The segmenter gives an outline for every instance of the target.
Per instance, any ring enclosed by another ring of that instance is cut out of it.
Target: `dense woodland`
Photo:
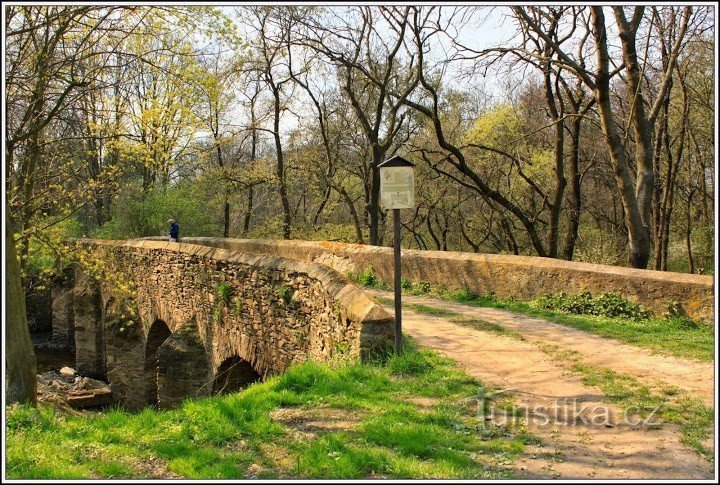
[[[417,209],[402,211],[403,247],[531,255],[690,273],[713,272],[714,161],[714,9],[708,6],[637,7],[420,7],[404,6],[290,7],[48,6],[16,5],[5,8],[5,145],[8,296],[30,294],[62,265],[64,237],[130,238],[167,233],[166,219],[177,218],[183,235],[337,240],[377,245],[392,244],[388,213],[379,205],[379,163],[397,154],[416,162]],[[500,21],[512,33],[499,45],[484,45],[483,33]]]
[[[417,209],[403,211],[403,247],[535,255],[673,271],[712,272],[714,155],[714,13],[710,7],[351,7],[79,7],[13,6],[6,9],[6,168],[9,217],[23,274],[48,270],[59,240],[67,235],[124,238],[164,234],[168,217],[180,220],[183,235],[322,239],[390,245],[386,212],[379,204],[378,164],[396,153],[417,162]],[[491,27],[498,18],[515,32],[505,44],[479,48],[469,42]]]

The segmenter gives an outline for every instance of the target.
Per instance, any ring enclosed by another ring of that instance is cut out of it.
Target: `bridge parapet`
[[[308,359],[325,361],[337,357],[362,358],[392,346],[394,334],[393,318],[371,297],[335,270],[319,264],[262,255],[251,255],[200,245],[144,240],[125,241],[77,240],[77,244],[91,251],[93,259],[101,262],[105,273],[124,277],[132,296],[118,294],[116,278],[100,284],[98,288],[76,288],[76,295],[101,294],[100,298],[81,298],[72,303],[88,321],[76,326],[74,338],[78,361],[86,362],[87,370],[97,374],[106,373],[115,396],[129,408],[139,408],[149,403],[168,408],[189,395],[209,395],[223,363],[243,361],[259,376],[283,372],[289,365]],[[79,269],[74,280],[87,282],[88,278]]]
[[[638,269],[539,257],[426,250],[402,250],[402,275],[412,281],[424,281],[434,285],[441,285],[451,290],[468,288],[481,295],[492,292],[501,298],[513,298],[528,300],[550,293],[613,292],[640,304],[661,315],[671,301],[679,302],[690,316],[710,324],[714,321],[714,281],[713,276]],[[255,254],[269,254],[328,265],[344,273],[351,271],[358,272],[370,268],[380,280],[391,283],[393,275],[393,248],[323,241],[218,238],[208,237],[182,238],[184,242]]]

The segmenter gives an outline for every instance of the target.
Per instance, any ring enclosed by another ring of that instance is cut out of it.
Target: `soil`
[[[540,349],[541,344],[553,344],[579,353],[583,362],[601,365],[652,383],[664,381],[706,399],[713,391],[713,370],[711,365],[653,354],[647,351],[557,324],[494,309],[476,308],[424,297],[403,296],[403,301],[451,310],[467,316],[499,324],[522,335],[526,340],[520,340],[495,333],[475,330],[452,323],[448,318],[428,316],[408,310],[403,310],[403,329],[422,346],[434,349],[457,362],[468,374],[478,378],[487,386],[511,395],[530,432],[543,440],[542,446],[528,446],[523,456],[515,462],[517,474],[528,478],[599,479],[712,479],[713,465],[679,441],[680,432],[674,425],[636,426],[625,423],[623,411],[606,403],[606,396],[598,389],[585,385],[580,378]],[[391,297],[391,293],[374,291],[375,296]],[[392,313],[392,303],[384,307]],[[495,420],[506,419],[500,414]]]
[[[648,349],[641,348],[563,325],[532,317],[492,308],[481,308],[425,297],[403,295],[403,303],[420,304],[457,312],[465,316],[501,325],[507,329],[519,333],[529,342],[550,343],[581,354],[584,363],[610,368],[619,373],[632,375],[656,386],[670,384],[701,398],[708,406],[714,406],[714,364],[701,362],[655,353]],[[384,292],[374,292],[387,298],[392,295]]]

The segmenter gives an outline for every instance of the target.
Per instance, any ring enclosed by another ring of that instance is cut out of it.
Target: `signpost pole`
[[[394,229],[394,297],[395,319],[395,353],[398,355],[402,354],[402,321],[401,298],[401,262],[400,231],[401,227],[400,220],[400,209],[393,209]]]
[[[380,173],[380,194],[381,202],[384,208],[393,210],[394,236],[394,297],[395,319],[395,351],[396,355],[402,354],[402,345],[403,341],[402,334],[401,279],[401,232],[400,209],[414,208],[414,175],[413,168],[415,164],[399,156],[395,156],[378,165]]]

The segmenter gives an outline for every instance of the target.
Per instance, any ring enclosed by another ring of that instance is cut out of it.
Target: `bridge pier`
[[[67,349],[72,351],[74,348],[74,328],[73,301],[74,279],[73,269],[69,269],[64,272],[62,276],[55,280],[51,290],[51,297],[52,313],[51,317],[52,331],[52,346],[58,348]]]
[[[80,269],[76,268],[74,276],[75,284],[72,301],[72,311],[74,327],[74,343],[76,358],[76,369],[79,374],[99,378],[105,378],[106,371],[105,366],[105,348],[102,303],[99,285]]]

